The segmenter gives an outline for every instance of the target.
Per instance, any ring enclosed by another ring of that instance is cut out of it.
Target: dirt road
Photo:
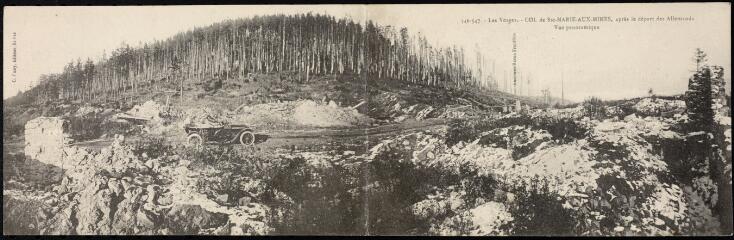
[[[337,143],[348,145],[364,146],[364,142],[370,139],[378,139],[387,134],[394,134],[400,132],[406,132],[426,130],[445,126],[453,120],[451,119],[428,119],[419,121],[413,120],[409,120],[404,122],[364,128],[328,129],[298,130],[276,130],[256,132],[258,140],[255,147],[262,148],[276,148],[286,146],[302,146],[306,145],[313,146],[325,145]],[[75,143],[71,145],[87,148],[91,150],[99,150],[111,144],[113,139],[100,139]],[[23,151],[24,144],[16,142],[4,143],[4,150],[10,153],[18,153]],[[128,137],[129,140],[134,140],[140,138],[140,136]],[[170,139],[173,141],[182,143],[181,140]]]
[[[267,135],[271,138],[309,138],[332,137],[349,137],[371,135],[378,135],[386,133],[426,129],[436,126],[445,125],[451,122],[451,119],[425,119],[427,120],[415,121],[406,121],[401,123],[391,124],[366,128],[332,129],[319,129],[303,131],[294,130],[286,131],[279,131],[261,132],[258,134],[263,134]]]
[[[380,140],[387,135],[409,132],[436,129],[444,127],[453,120],[447,119],[430,119],[419,121],[408,121],[400,123],[364,128],[334,129],[319,129],[303,131],[273,131],[259,133],[266,138],[254,146],[260,149],[269,149],[289,147],[293,150],[348,150],[352,150],[359,154],[368,150],[370,144]]]

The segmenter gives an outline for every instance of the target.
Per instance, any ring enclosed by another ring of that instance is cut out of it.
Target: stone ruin
[[[724,72],[723,67],[719,66],[711,66],[712,72],[712,97],[713,105],[712,107],[716,114],[723,116],[730,116],[730,109],[727,105],[726,83],[725,79],[723,78]]]
[[[63,158],[64,148],[71,141],[70,136],[66,131],[66,120],[59,117],[38,117],[27,122],[25,126],[25,155],[44,163],[57,165],[57,162]]]

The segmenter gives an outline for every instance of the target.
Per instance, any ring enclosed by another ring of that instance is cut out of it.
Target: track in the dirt
[[[424,129],[440,125],[445,125],[452,121],[451,119],[426,119],[428,120],[406,122],[367,128],[332,129],[322,129],[303,131],[277,131],[265,132],[259,133],[267,135],[271,138],[309,138],[332,137],[353,137],[360,136],[375,135],[394,132]]]
[[[292,141],[304,143],[311,141],[313,143],[319,142],[319,139],[325,140],[337,138],[358,137],[373,136],[397,132],[416,131],[428,129],[450,123],[453,119],[428,119],[417,121],[408,121],[400,123],[384,125],[374,127],[360,128],[332,129],[296,130],[282,130],[255,132],[259,135],[267,136],[267,140],[263,144],[278,146],[278,145],[296,143]],[[108,146],[112,143],[113,139],[100,139],[74,143],[71,145],[95,149],[99,149]],[[6,150],[10,152],[22,152],[22,144],[18,143],[10,147],[11,143],[6,143]],[[181,142],[182,140],[176,140],[172,138],[168,141]],[[287,141],[278,144],[278,139]],[[132,140],[140,137],[131,137]]]

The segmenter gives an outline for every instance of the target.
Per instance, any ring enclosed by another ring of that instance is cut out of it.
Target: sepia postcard
[[[476,236],[732,236],[731,77],[731,3],[693,3],[518,4],[184,5],[152,6],[8,6],[3,9],[3,235],[361,235]]]

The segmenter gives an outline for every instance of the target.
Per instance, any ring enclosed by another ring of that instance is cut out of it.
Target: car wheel
[[[194,133],[194,134],[189,135],[187,139],[187,143],[192,146],[198,147],[202,145],[203,141],[202,137],[198,134]]]
[[[250,131],[242,131],[244,132],[240,133],[239,140],[240,144],[247,146],[252,145],[254,144],[255,140],[255,135]]]

